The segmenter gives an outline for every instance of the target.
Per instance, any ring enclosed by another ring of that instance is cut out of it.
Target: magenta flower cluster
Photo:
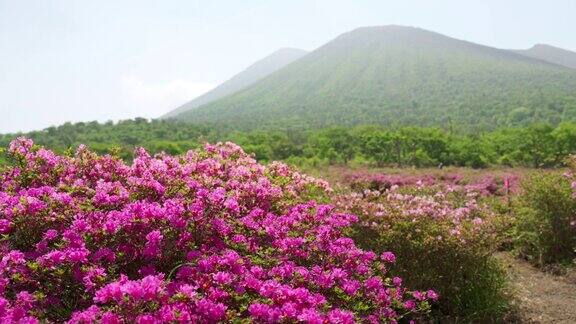
[[[109,155],[99,156],[81,146],[73,156],[59,156],[48,150],[36,147],[29,139],[20,138],[10,144],[12,165],[0,172],[0,322],[139,323],[183,322],[206,323],[237,321],[266,322],[307,322],[312,323],[395,322],[401,318],[418,318],[430,309],[429,301],[439,298],[434,291],[411,291],[404,287],[401,278],[386,275],[397,259],[391,251],[380,255],[360,249],[341,231],[357,220],[355,216],[336,212],[332,206],[320,204],[310,199],[331,191],[326,182],[307,177],[280,163],[262,166],[232,143],[210,145],[178,157],[163,154],[154,156],[139,148],[131,165]]]

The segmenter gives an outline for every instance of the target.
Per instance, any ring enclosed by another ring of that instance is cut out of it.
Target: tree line
[[[344,164],[357,163],[379,166],[407,166],[426,167],[442,165],[464,166],[478,168],[494,165],[538,167],[553,167],[562,166],[569,155],[576,152],[576,123],[562,123],[555,127],[543,123],[519,127],[508,127],[481,133],[454,132],[448,129],[421,127],[405,127],[389,128],[382,126],[335,127],[316,130],[277,129],[246,131],[217,130],[213,128],[168,120],[148,120],[140,118],[115,122],[66,123],[60,126],[26,133],[0,135],[0,146],[5,147],[17,136],[28,136],[37,143],[61,153],[84,144],[99,153],[112,152],[129,161],[135,146],[142,146],[154,153],[163,151],[170,154],[181,154],[206,142],[231,141],[238,144],[261,161],[283,160],[298,165]]]

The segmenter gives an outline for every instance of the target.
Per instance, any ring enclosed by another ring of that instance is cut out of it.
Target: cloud
[[[181,79],[177,79],[162,83],[147,83],[136,77],[132,76],[123,76],[120,81],[120,86],[125,104],[134,116],[132,117],[140,116],[150,118],[155,118],[177,107],[214,88],[215,84],[207,82],[193,82]]]

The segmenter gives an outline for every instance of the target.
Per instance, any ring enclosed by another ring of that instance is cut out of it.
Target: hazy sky
[[[449,0],[344,1],[328,0],[253,0],[231,1],[218,0],[146,1],[130,1],[0,0],[0,133],[39,129],[69,121],[114,120],[141,116],[149,118],[157,117],[217,85],[254,62],[281,47],[293,47],[312,50],[342,33],[361,26],[396,24],[415,26],[439,32],[453,37],[502,48],[527,48],[536,43],[546,43],[576,51],[576,0],[485,0],[481,1]]]

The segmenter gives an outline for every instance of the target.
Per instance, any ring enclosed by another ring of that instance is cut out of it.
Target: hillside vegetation
[[[345,126],[363,124],[426,126],[437,126],[466,129],[470,131],[493,129],[504,126],[530,124],[536,122],[556,124],[562,121],[576,120],[576,71],[561,66],[507,51],[458,40],[432,32],[416,28],[396,26],[360,28],[342,35],[293,63],[275,72],[251,86],[234,94],[178,115],[178,119],[199,124],[238,129],[263,128],[304,129],[337,125]]]

